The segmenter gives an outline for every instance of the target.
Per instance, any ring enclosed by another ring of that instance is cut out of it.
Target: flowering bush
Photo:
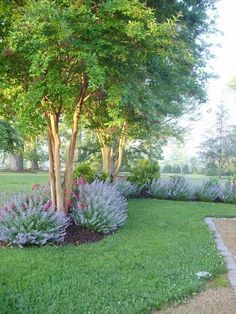
[[[223,191],[223,199],[225,203],[227,203],[236,204],[236,178],[231,178],[229,179],[228,179],[224,186]]]
[[[193,195],[192,189],[189,183],[184,177],[180,176],[171,176],[170,179],[168,186],[169,187],[168,194],[169,199],[176,200],[188,200],[192,199]]]
[[[40,191],[44,191],[44,187],[34,189],[32,194],[29,196],[22,194],[15,195],[11,202],[5,205],[0,211],[0,240],[11,244],[20,246],[35,245],[43,245],[49,242],[63,242],[67,227],[71,219],[61,214],[55,212],[49,199],[46,198],[47,188],[45,188],[45,193],[40,194]]]
[[[217,180],[207,179],[209,180],[204,180],[200,187],[196,190],[196,200],[206,202],[214,202],[214,201],[222,199],[222,190],[220,185]]]
[[[153,197],[155,198],[162,199],[168,199],[169,195],[169,182],[168,180],[154,179],[148,186],[148,188],[147,193]]]
[[[143,187],[137,184],[132,183],[128,181],[120,180],[121,181],[116,181],[112,184],[120,193],[123,197],[128,198],[134,197],[139,195],[141,192],[143,188]]]
[[[76,224],[80,224],[91,230],[103,233],[108,233],[115,230],[119,227],[123,225],[127,217],[127,202],[121,194],[117,191],[115,187],[108,183],[104,182],[95,181],[90,184],[81,184],[79,187],[79,199],[74,207],[71,215],[74,220]]]

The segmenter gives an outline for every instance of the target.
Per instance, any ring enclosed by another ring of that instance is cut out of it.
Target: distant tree
[[[172,166],[171,164],[170,164],[165,164],[162,170],[162,173],[172,173],[172,169],[173,171]]]
[[[173,165],[172,172],[174,174],[181,174],[181,167],[178,165]]]
[[[2,120],[0,120],[0,151],[4,153],[12,153],[17,150],[20,144],[20,140],[18,134],[16,130],[9,122]]]
[[[232,147],[230,137],[230,128],[228,124],[229,116],[228,110],[225,109],[223,102],[221,102],[217,108],[215,124],[213,130],[208,131],[208,133],[205,139],[200,146],[199,155],[202,161],[206,163],[206,168],[209,168],[209,172],[212,173],[218,172],[217,173],[220,178],[224,172],[224,170],[229,163],[232,156]]]
[[[184,164],[182,170],[183,174],[189,174],[192,172],[190,172],[188,164]]]

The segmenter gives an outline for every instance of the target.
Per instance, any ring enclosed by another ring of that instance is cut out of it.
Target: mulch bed
[[[0,247],[2,247],[6,246],[6,243],[2,241],[0,241]]]
[[[91,231],[78,225],[72,224],[67,228],[67,232],[64,240],[63,245],[70,244],[81,244],[95,242],[102,240],[104,238],[104,234],[99,233]]]

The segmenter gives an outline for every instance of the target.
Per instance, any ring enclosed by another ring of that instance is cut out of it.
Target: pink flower
[[[40,184],[39,183],[35,183],[32,187],[32,190],[38,189],[40,186]]]

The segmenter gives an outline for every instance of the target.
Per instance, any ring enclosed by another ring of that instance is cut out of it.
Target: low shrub
[[[168,195],[169,199],[174,200],[191,200],[193,196],[193,193],[192,188],[189,182],[182,176],[176,176],[171,176],[169,182],[168,186],[169,190],[168,191]]]
[[[108,174],[107,174],[104,172],[98,172],[98,174],[97,172],[95,176],[96,178],[96,179],[100,181],[105,181],[103,182],[108,181],[109,177]]]
[[[104,233],[108,233],[115,230],[124,224],[127,217],[127,203],[125,199],[115,187],[110,184],[106,182],[100,182],[96,180],[90,184],[81,184],[79,187],[79,199],[73,209],[71,215],[74,220],[76,224],[80,224],[93,231]]]
[[[157,179],[153,179],[151,183],[149,184],[148,185],[147,193],[150,195],[155,198],[162,199],[168,199],[169,195],[168,193],[169,191],[169,181],[167,180]]]
[[[222,195],[223,193],[223,201],[226,203],[236,204],[236,178],[234,177],[232,177],[227,180],[223,188]]]
[[[212,202],[221,200],[223,196],[222,195],[222,190],[218,180],[214,179],[206,179],[208,180],[204,180],[202,184],[197,189],[195,194],[196,200],[206,202]]]
[[[10,204],[5,205],[0,211],[0,240],[10,244],[19,246],[38,245],[43,245],[50,242],[56,243],[63,242],[67,226],[69,225],[70,219],[62,214],[55,213],[51,203],[42,199],[38,195],[39,191],[37,189],[37,193],[33,193],[29,197],[22,194],[17,194]]]
[[[140,195],[142,191],[142,186],[141,186],[137,184],[132,183],[128,181],[121,180],[119,181],[114,181],[112,185],[118,190],[123,197],[127,198],[131,198]]]
[[[128,181],[135,184],[144,185],[152,181],[152,180],[160,177],[160,168],[158,162],[154,162],[147,160],[142,160],[138,162],[138,163],[135,167],[131,169],[131,174],[128,178]]]
[[[80,178],[80,177],[85,179],[88,183],[90,183],[95,180],[96,176],[94,171],[93,170],[89,165],[85,163],[81,163],[81,164],[77,166],[74,170],[73,175],[74,179]]]

